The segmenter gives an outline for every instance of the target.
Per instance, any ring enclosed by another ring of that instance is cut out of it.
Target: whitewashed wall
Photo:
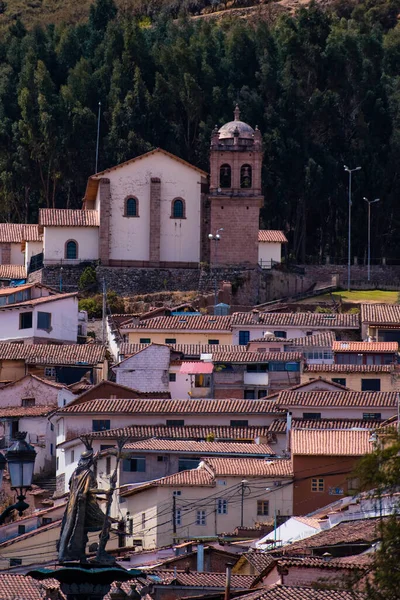
[[[98,246],[98,227],[44,227],[43,247],[44,255],[44,264],[61,261],[65,262],[65,243],[69,240],[75,240],[78,244],[78,260],[97,260],[99,251]],[[71,260],[72,263],[76,262]]]
[[[262,261],[262,263],[268,263],[272,261],[280,263],[281,261],[281,243],[259,242],[258,245],[258,258],[259,262]]]

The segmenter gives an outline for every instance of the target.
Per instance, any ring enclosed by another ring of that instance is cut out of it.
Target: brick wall
[[[111,204],[111,199],[110,180],[106,178],[102,178],[99,185],[100,203],[100,216],[99,239],[99,257],[102,264],[106,266],[109,262],[110,244],[110,226]]]
[[[149,259],[151,263],[158,263],[160,260],[160,246],[161,224],[161,180],[158,178],[151,178],[150,189],[150,224],[149,247]]]
[[[9,243],[1,243],[0,246],[0,252],[1,262],[0,264],[11,264],[11,244]]]
[[[170,349],[164,346],[151,345],[141,352],[133,356],[125,361],[122,366],[117,369],[117,383],[143,392],[162,391],[169,391],[169,377]]]

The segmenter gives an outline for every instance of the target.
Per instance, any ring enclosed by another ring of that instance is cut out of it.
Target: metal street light
[[[351,170],[348,166],[344,165],[344,169],[349,175],[349,191],[348,200],[349,204],[348,211],[349,214],[348,219],[348,291],[350,291],[351,283],[351,224],[351,194],[352,172],[358,171],[363,168],[359,166]]]
[[[31,489],[35,459],[37,454],[33,447],[25,440],[26,432],[18,432],[16,435],[16,440],[6,453],[5,457],[0,452],[0,487],[3,479],[3,473],[7,463],[11,481],[11,489],[16,489],[19,493],[16,503],[6,508],[0,516],[0,525],[4,523],[6,519],[12,511],[17,510],[20,516],[30,506],[25,501],[27,491]]]
[[[219,228],[214,235],[211,232],[208,236],[208,239],[215,242],[215,269],[214,276],[215,274],[214,280],[215,278],[214,285],[214,315],[215,313],[215,307],[217,303],[217,272],[216,270],[218,262],[218,243],[221,238],[220,233],[220,232],[224,231],[224,228]]]
[[[370,214],[371,204],[373,204],[379,202],[380,200],[379,198],[373,199],[375,200],[370,201],[365,197],[363,198],[368,204],[368,256],[367,260],[368,268],[368,282],[370,282],[370,262],[371,258],[370,253],[370,241],[371,225],[370,220],[371,212]]]

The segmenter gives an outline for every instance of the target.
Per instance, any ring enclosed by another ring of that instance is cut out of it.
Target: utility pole
[[[371,213],[371,205],[380,201],[380,199],[378,198],[374,200],[370,201],[365,197],[363,199],[367,202],[368,206],[368,245],[367,254],[368,256],[367,260],[368,278],[368,282],[370,282],[371,268],[371,235],[371,219],[370,221]]]
[[[244,493],[246,485],[249,482],[245,479],[241,481],[241,527],[245,526],[244,525]]]
[[[102,313],[102,341],[105,346],[106,343],[106,287],[105,280],[103,277],[103,282]]]
[[[348,291],[350,291],[351,285],[351,211],[352,201],[351,197],[352,191],[352,173],[356,171],[361,170],[362,167],[359,166],[351,170],[348,166],[344,165],[344,169],[349,175],[348,201],[348,287]]]
[[[101,107],[101,103],[99,100],[98,107],[98,115],[97,132],[96,151],[95,171],[96,174],[98,171],[98,165],[99,145],[100,127]]]
[[[172,513],[173,527],[173,535],[174,533],[173,539],[173,543],[175,543],[175,539],[177,531],[176,518],[176,497],[177,496],[173,495]]]

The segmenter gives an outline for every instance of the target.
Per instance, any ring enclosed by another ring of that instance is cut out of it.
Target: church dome
[[[218,131],[220,140],[223,139],[232,138],[236,135],[241,138],[253,139],[254,135],[254,130],[251,126],[244,122],[240,120],[240,112],[239,107],[237,104],[234,113],[234,120],[223,125]]]

